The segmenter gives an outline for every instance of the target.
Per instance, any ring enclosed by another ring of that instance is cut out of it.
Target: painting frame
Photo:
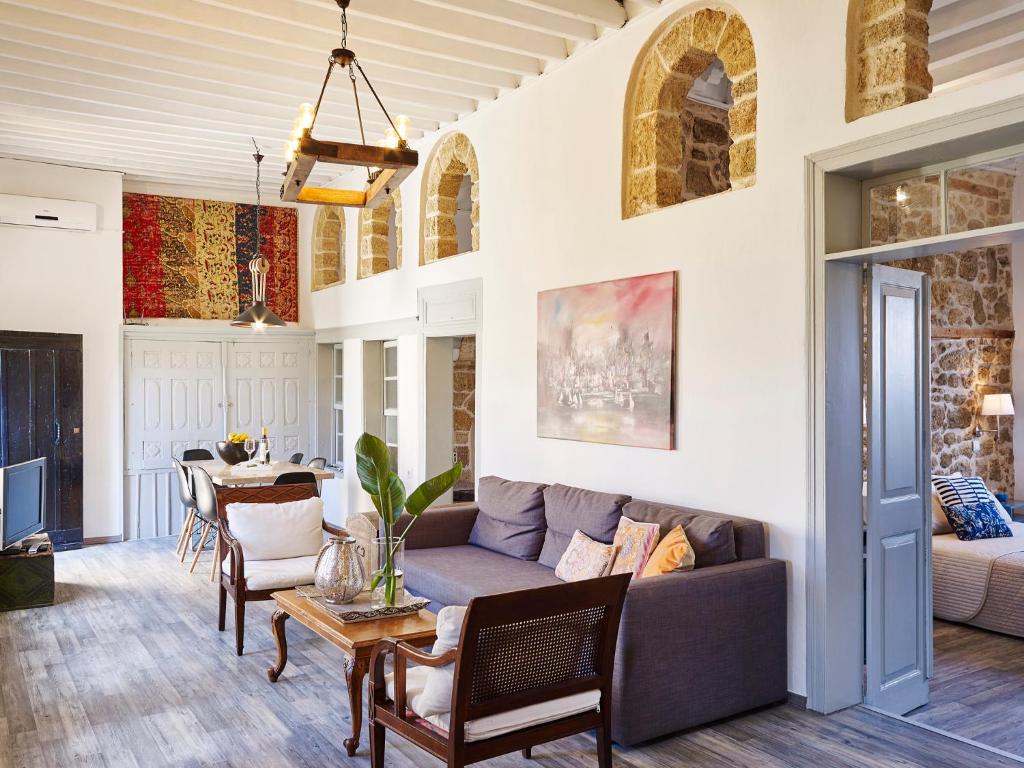
[[[540,438],[660,450],[676,450],[679,293],[678,271],[672,270],[549,289],[537,292],[536,437]],[[593,342],[594,334],[602,339],[599,345]],[[642,386],[635,386],[639,374]]]

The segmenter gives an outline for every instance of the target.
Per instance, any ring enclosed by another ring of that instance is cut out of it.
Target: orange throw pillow
[[[676,526],[661,541],[651,555],[642,573],[642,577],[656,576],[671,573],[675,571],[687,571],[694,568],[695,558],[695,553],[681,526]]]

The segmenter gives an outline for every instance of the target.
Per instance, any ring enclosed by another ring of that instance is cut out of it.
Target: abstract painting
[[[123,196],[123,309],[125,318],[183,318],[232,320],[251,303],[251,276],[247,265],[254,255],[256,232],[256,206],[229,202],[128,193]],[[260,251],[271,263],[267,287],[269,307],[285,321],[298,321],[297,246],[297,220],[295,208],[262,206],[260,214]]]
[[[538,361],[537,422],[538,436],[609,444],[666,449],[674,448],[674,408],[673,395],[676,319],[676,272],[663,273],[545,291],[538,294]]]

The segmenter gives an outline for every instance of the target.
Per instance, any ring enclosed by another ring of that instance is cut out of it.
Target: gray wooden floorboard
[[[208,556],[192,576],[173,559],[173,538],[99,546],[56,555],[58,605],[49,608],[0,614],[0,767],[5,768],[163,768],[247,768],[369,766],[367,749],[348,759],[341,743],[350,722],[339,652],[298,624],[289,624],[289,664],[278,684],[269,684],[264,673],[274,656],[269,603],[248,606],[245,656],[235,657],[230,619],[227,633],[216,632],[216,591],[208,579]],[[690,768],[905,768],[1020,767],[1011,761],[857,707],[826,718],[791,706],[777,706],[629,749],[616,748],[615,765],[619,768],[686,766]],[[590,768],[597,765],[592,736],[582,735],[536,748],[532,763],[515,754],[487,762],[491,768]],[[387,765],[392,768],[413,768],[440,764],[402,741],[388,737]],[[1003,712],[1002,722],[1015,729],[1020,721]]]

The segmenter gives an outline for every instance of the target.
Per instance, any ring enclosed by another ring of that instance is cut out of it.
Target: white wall
[[[805,558],[808,514],[807,333],[808,328],[805,157],[816,151],[1024,92],[1024,75],[1014,75],[846,124],[844,118],[846,2],[809,3],[804,0],[733,0],[752,30],[757,49],[759,86],[758,179],[753,188],[698,200],[623,222],[620,212],[622,110],[628,77],[636,54],[659,22],[688,3],[665,0],[660,7],[585,49],[563,65],[462,120],[456,127],[471,137],[479,160],[481,193],[481,251],[417,267],[422,169],[435,135],[419,145],[422,166],[402,185],[405,247],[402,270],[368,280],[355,281],[355,212],[348,211],[348,283],[319,292],[310,298],[316,328],[333,328],[414,317],[417,287],[482,276],[484,291],[479,369],[488,386],[478,402],[480,474],[571,484],[758,518],[769,524],[771,554],[790,563],[790,690],[805,693]],[[665,452],[536,438],[536,299],[539,290],[666,270],[679,270],[677,450]],[[312,210],[300,217],[300,234],[310,238]]]
[[[83,426],[84,474],[83,480],[84,534],[86,538],[118,536],[122,533],[122,401],[120,337],[121,313],[122,177],[117,173],[0,158],[0,193],[16,194],[94,202],[99,206],[99,229],[92,233],[0,226],[0,329],[26,331],[83,334]]]

